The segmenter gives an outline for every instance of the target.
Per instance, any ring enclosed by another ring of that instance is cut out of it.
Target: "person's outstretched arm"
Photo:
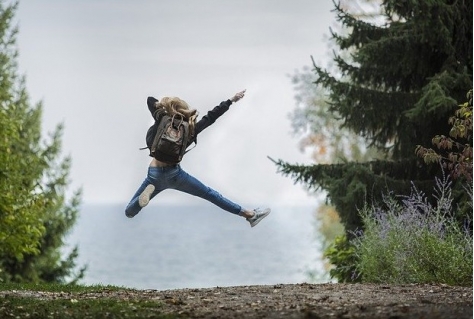
[[[231,104],[237,102],[245,96],[245,90],[237,93],[231,98],[227,100],[222,102],[211,110],[196,123],[195,129],[194,138],[196,138],[198,134],[215,122],[216,120],[228,110]]]
[[[242,91],[237,93],[230,99],[232,102],[236,102],[243,98],[245,95],[246,90],[244,90]]]

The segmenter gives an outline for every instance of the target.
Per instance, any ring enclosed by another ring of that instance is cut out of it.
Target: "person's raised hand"
[[[236,102],[243,98],[245,95],[246,90],[243,90],[243,91],[236,93],[231,99],[232,102]]]

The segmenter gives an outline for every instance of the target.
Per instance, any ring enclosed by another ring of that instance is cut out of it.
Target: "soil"
[[[287,319],[298,318],[314,319],[333,318],[357,318],[370,319],[374,318],[407,319],[417,318],[436,319],[457,318],[455,319],[473,318],[473,287],[455,287],[443,285],[382,285],[360,284],[304,284],[291,284],[221,287],[199,289],[157,290],[139,290],[105,291],[98,293],[71,294],[65,293],[49,293],[18,291],[10,292],[10,294],[42,298],[74,298],[78,299],[95,298],[116,298],[124,300],[149,300],[158,301],[163,305],[160,309],[165,313],[178,314],[185,318],[283,318]]]

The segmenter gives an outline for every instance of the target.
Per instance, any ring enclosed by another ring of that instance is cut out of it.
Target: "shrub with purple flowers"
[[[454,218],[456,208],[452,205],[451,182],[447,175],[441,178],[437,178],[433,196],[436,204],[432,205],[425,195],[413,186],[410,196],[397,196],[390,194],[384,197],[383,206],[367,206],[360,212],[363,220],[364,228],[363,234],[352,240],[356,248],[355,253],[358,257],[357,270],[364,282],[404,284],[409,283],[439,283],[451,285],[472,285],[472,273],[473,247],[470,226],[472,215],[465,217],[465,224],[461,225],[458,220]],[[466,191],[470,194],[470,204],[472,209],[472,184]]]

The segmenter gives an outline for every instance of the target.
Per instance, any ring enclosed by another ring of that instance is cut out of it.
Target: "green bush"
[[[331,278],[335,279],[339,282],[356,282],[360,281],[360,277],[358,273],[356,268],[357,262],[357,258],[354,244],[353,244],[348,240],[345,234],[336,237],[334,243],[329,246],[324,252],[324,256],[334,266],[329,273]]]
[[[367,207],[361,211],[364,228],[363,235],[352,240],[357,258],[357,269],[360,273],[364,282],[404,284],[409,283],[439,283],[453,285],[472,285],[472,267],[473,253],[472,236],[467,223],[471,220],[471,216],[466,216],[466,223],[460,225],[454,217],[455,213],[452,206],[451,184],[448,178],[437,179],[435,193],[436,205],[431,205],[424,194],[419,192],[414,187],[411,196],[403,197],[401,201],[392,195],[385,197],[383,207]],[[472,188],[470,192],[472,208]]]

